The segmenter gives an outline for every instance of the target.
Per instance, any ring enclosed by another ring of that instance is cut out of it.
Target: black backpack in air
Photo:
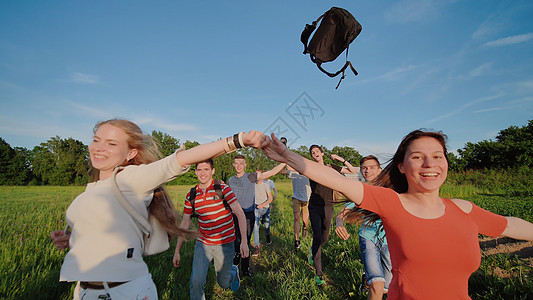
[[[347,10],[337,7],[333,7],[311,24],[306,24],[305,28],[301,35],[301,40],[304,45],[304,54],[309,53],[311,59],[321,71],[331,77],[335,77],[341,73],[343,74],[336,88],[338,88],[342,80],[345,76],[345,69],[349,66],[355,75],[359,75],[350,62],[347,59],[349,46],[359,34],[362,29],[361,25]],[[340,70],[335,73],[331,73],[323,69],[321,64],[325,62],[330,62],[336,59],[346,49],[346,63]],[[322,19],[321,23],[308,44],[309,38],[315,29],[317,24]]]
[[[215,179],[214,186],[215,191],[218,196],[223,202],[225,207],[231,212],[231,209],[229,205],[226,200],[222,191],[221,184],[220,180]],[[192,212],[191,217],[193,218],[198,217],[198,215],[195,210],[195,204],[196,190],[197,186],[194,186],[194,187],[190,189],[189,198],[190,204],[191,202]]]

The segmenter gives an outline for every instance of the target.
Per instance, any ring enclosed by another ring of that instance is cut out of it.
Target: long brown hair
[[[134,158],[123,164],[123,166],[130,165],[138,165],[151,163],[161,158],[161,154],[155,142],[150,135],[144,134],[140,128],[134,123],[130,121],[121,119],[110,119],[112,120],[103,121],[96,124],[93,130],[93,134],[104,124],[112,125],[124,131],[128,137],[127,141],[129,149],[137,149],[138,153]],[[157,218],[163,228],[172,236],[179,236],[187,238],[194,236],[197,232],[179,228],[178,219],[178,212],[171,200],[169,195],[162,185],[154,190],[154,194],[151,203],[148,207],[148,212],[152,215]],[[90,174],[94,181],[99,180],[99,172],[90,165]]]

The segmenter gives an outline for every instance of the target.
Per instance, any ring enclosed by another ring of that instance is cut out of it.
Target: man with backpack
[[[192,217],[197,216],[200,234],[196,242],[192,267],[190,287],[190,299],[205,299],[204,287],[209,266],[213,259],[217,277],[217,282],[223,288],[231,287],[234,292],[240,287],[240,280],[237,266],[233,265],[235,233],[235,228],[233,218],[234,213],[240,225],[241,235],[246,234],[246,222],[244,213],[233,192],[229,186],[212,178],[215,172],[213,159],[197,163],[195,173],[199,181],[198,185],[192,188],[186,197],[183,216],[180,227],[185,229],[189,229]],[[179,267],[181,258],[180,251],[184,239],[179,236],[173,260],[174,267]],[[249,257],[249,249],[246,240],[241,240],[239,252],[242,257]]]

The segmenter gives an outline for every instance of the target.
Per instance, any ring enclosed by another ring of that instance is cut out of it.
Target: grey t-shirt
[[[293,193],[293,198],[297,199],[301,201],[309,201],[310,193],[311,195],[311,190],[310,183],[308,178],[302,175],[301,175],[297,172],[291,170],[287,170],[289,179],[290,177],[292,181]]]
[[[255,183],[257,180],[257,173],[244,173],[243,177],[237,177],[237,175],[232,176],[228,181],[229,186],[230,186],[238,200],[244,212],[250,212],[254,211],[255,195]]]

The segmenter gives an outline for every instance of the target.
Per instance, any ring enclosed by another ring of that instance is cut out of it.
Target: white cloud
[[[110,113],[108,108],[106,109],[100,110],[102,109],[96,109],[92,107],[87,106],[71,101],[67,100],[66,102],[70,105],[75,108],[77,112],[82,114],[83,115],[87,115],[87,114],[101,120],[110,119],[114,116]]]
[[[525,42],[530,40],[533,39],[533,33],[528,33],[526,34],[516,35],[488,42],[484,45],[489,46],[501,46],[517,44]]]
[[[362,80],[361,83],[384,79],[387,80],[396,78],[400,75],[407,72],[411,71],[419,67],[414,65],[413,65],[409,65],[405,67],[400,67],[390,71],[382,75],[372,78],[366,80]]]
[[[533,80],[528,80],[530,81],[524,81],[517,83],[518,87],[530,90],[533,90]]]
[[[494,63],[486,63],[482,65],[469,72],[469,75],[472,77],[477,77],[485,74],[490,71],[493,64]]]
[[[507,110],[511,108],[512,107],[496,107],[492,108],[485,109],[474,111],[474,113],[482,113],[496,111]]]
[[[98,84],[99,82],[99,77],[94,75],[80,73],[78,72],[74,72],[70,77],[70,81],[78,83],[94,84]]]
[[[464,104],[456,109],[452,111],[432,119],[427,122],[428,124],[448,118],[466,109],[467,108],[479,103],[481,103],[493,100],[501,97],[505,95],[506,94],[502,92],[498,93],[498,94],[480,98],[469,102]]]

